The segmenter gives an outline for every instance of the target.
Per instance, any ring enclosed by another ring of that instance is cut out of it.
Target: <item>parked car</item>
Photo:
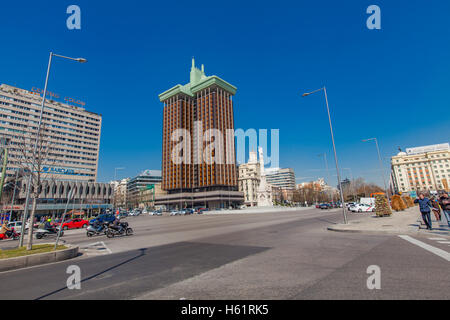
[[[357,204],[351,207],[350,206],[350,211],[355,212],[373,212],[375,209],[375,207],[367,204]]]
[[[322,209],[330,209],[333,207],[329,204],[327,203],[323,203],[319,205],[319,208]]]
[[[13,228],[16,232],[20,232],[21,230],[22,225],[22,221],[11,221],[13,222],[9,222],[8,225],[9,228]],[[28,230],[29,226],[29,225],[28,221],[25,226],[25,230]]]
[[[203,208],[198,208],[197,210],[197,214],[203,214],[204,212],[209,210],[210,209],[206,208],[201,207]]]
[[[87,220],[77,218],[73,218],[73,219],[66,220],[62,225],[63,230],[85,228],[89,225],[89,221]],[[54,225],[60,226],[61,224],[61,222],[57,223]]]
[[[355,205],[357,203],[353,202],[348,202],[350,203],[346,203],[346,204],[347,209],[351,208],[350,207]]]
[[[149,214],[149,215],[154,216],[162,216],[162,212],[158,210],[154,211],[150,211]]]
[[[129,215],[128,213],[124,212],[120,213],[119,212],[119,216],[118,214],[117,217],[118,219],[122,219],[128,217]]]
[[[179,215],[179,211],[175,210],[171,210],[173,211],[170,211],[170,216],[172,216]]]

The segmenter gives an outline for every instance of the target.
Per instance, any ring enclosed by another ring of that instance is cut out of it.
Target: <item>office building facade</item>
[[[69,98],[65,98],[66,103],[57,102],[53,99],[58,99],[59,95],[52,93],[48,93],[44,110],[41,129],[41,137],[48,149],[45,160],[42,164],[41,171],[45,179],[61,181],[75,181],[96,182],[97,174],[102,119],[101,115],[85,110],[82,102]],[[24,150],[32,150],[38,127],[42,98],[39,89],[26,90],[14,87],[3,83],[0,87],[0,134],[9,140],[8,151],[8,163],[6,176],[14,176],[15,172],[24,166]],[[69,105],[75,101],[81,106]],[[49,95],[52,99],[48,99]]]
[[[232,199],[227,202],[235,204],[243,201],[243,194],[238,191],[237,172],[235,162],[234,129],[233,102],[232,98],[236,92],[237,88],[216,76],[206,76],[203,64],[200,70],[196,66],[193,58],[190,76],[190,82],[185,85],[177,85],[159,95],[159,100],[164,103],[163,120],[162,180],[162,189],[169,192],[165,199],[159,199],[161,203],[165,203],[170,206],[185,206],[183,200],[186,196],[186,206],[205,205],[212,208],[223,207],[225,203],[222,198]],[[178,148],[181,141],[183,145],[183,153],[184,159],[181,164],[174,161],[174,148]],[[181,129],[186,131],[189,135],[181,140],[174,138],[174,134]],[[213,152],[207,154],[208,146],[213,141],[217,144]],[[214,136],[214,129],[223,135],[219,137]],[[225,135],[232,132],[231,138]]]

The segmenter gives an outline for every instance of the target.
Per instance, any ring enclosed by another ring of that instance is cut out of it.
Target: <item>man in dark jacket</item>
[[[427,227],[428,230],[432,230],[432,225],[430,213],[431,211],[432,205],[431,201],[427,198],[425,197],[423,193],[419,194],[419,199],[415,199],[414,202],[419,204],[419,208],[422,215],[422,218]]]
[[[440,197],[439,200],[439,204],[441,207],[447,220],[447,222],[450,228],[450,198],[446,192],[443,192]]]

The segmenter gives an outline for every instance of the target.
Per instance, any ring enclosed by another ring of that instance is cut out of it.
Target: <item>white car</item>
[[[170,212],[170,216],[180,215],[179,214],[179,212],[175,210],[173,210]]]
[[[20,233],[22,224],[22,221],[12,221],[14,222],[9,222],[8,225],[9,228],[14,228],[15,231],[19,233]],[[25,230],[28,230],[29,226],[29,225],[28,221],[25,226]]]
[[[373,212],[375,209],[375,207],[367,204],[355,204],[349,208],[350,211],[355,212]]]

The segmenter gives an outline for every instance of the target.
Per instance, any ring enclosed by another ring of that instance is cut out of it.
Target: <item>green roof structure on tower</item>
[[[184,94],[194,98],[195,93],[210,86],[214,85],[218,86],[227,91],[233,95],[237,92],[237,88],[219,77],[214,75],[210,76],[206,76],[203,63],[200,70],[195,65],[195,60],[196,59],[192,58],[192,64],[190,74],[190,81],[187,85],[182,85],[178,84],[170,89],[160,94],[159,98],[161,102],[166,100],[169,98],[178,94]]]

